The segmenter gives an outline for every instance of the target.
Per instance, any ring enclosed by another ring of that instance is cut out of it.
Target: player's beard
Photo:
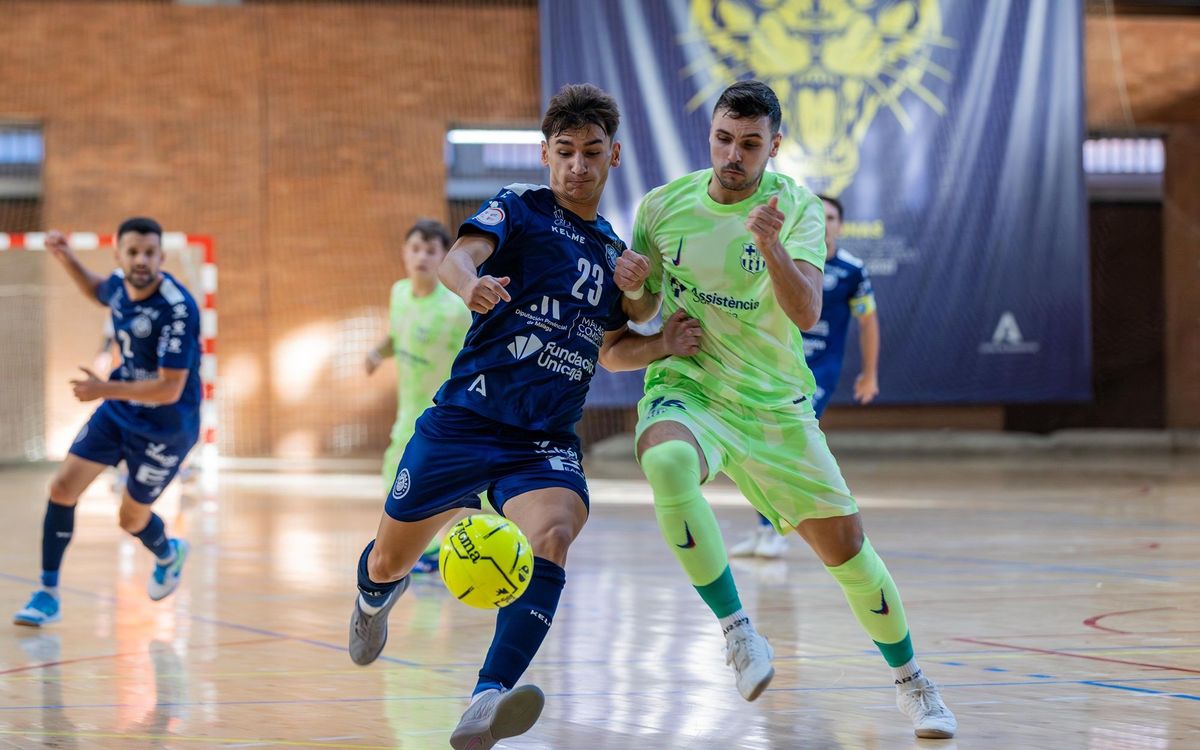
[[[133,269],[126,276],[127,281],[136,289],[143,289],[153,284],[157,278],[158,274],[147,270],[140,270]]]
[[[731,168],[728,166],[716,171],[716,177],[723,189],[732,192],[744,192],[755,188],[762,176],[761,171],[758,175],[751,177],[742,170],[737,170],[737,174],[742,178],[736,182],[729,179],[727,170]]]

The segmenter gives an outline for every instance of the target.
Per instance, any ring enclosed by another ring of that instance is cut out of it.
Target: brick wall
[[[46,154],[43,219],[47,228],[111,230],[126,214],[149,213],[171,229],[214,235],[220,262],[220,362],[224,395],[223,448],[241,455],[328,453],[385,445],[395,400],[390,371],[367,381],[350,350],[381,333],[388,286],[400,274],[396,239],[416,216],[445,217],[443,135],[450,123],[537,121],[537,5],[509,0],[490,4],[446,3],[197,7],[139,3],[4,2],[0,30],[0,118],[37,120],[45,124]],[[56,268],[48,276],[47,422],[53,451],[62,452],[88,409],[73,402],[64,382],[76,365],[89,360],[99,338],[100,310],[79,299]]]
[[[381,332],[387,287],[399,274],[396,238],[417,215],[444,218],[442,136],[453,123],[535,122],[539,113],[537,9],[532,1],[262,5],[198,7],[143,3],[5,2],[0,30],[0,117],[44,122],[47,151],[43,216],[46,227],[104,230],[132,212],[152,214],[170,228],[215,236],[221,268],[220,343],[225,451],[243,455],[375,452],[385,443],[393,403],[391,373],[363,378],[354,351]],[[1168,131],[1170,164],[1180,163],[1181,173],[1168,176],[1167,239],[1168,361],[1172,425],[1200,424],[1200,334],[1195,255],[1200,183],[1196,178],[1200,113],[1200,20],[1089,16],[1085,19],[1088,123],[1092,128],[1155,127]],[[87,409],[72,402],[64,382],[75,365],[89,360],[98,338],[100,312],[75,296],[61,271],[49,269],[47,296],[46,396],[51,447],[63,450]],[[880,411],[885,424],[945,424],[943,411]],[[967,423],[993,427],[1003,422],[998,408],[966,411]],[[852,422],[869,427],[872,410],[859,410]],[[1129,118],[1121,101],[1118,68],[1128,92]]]

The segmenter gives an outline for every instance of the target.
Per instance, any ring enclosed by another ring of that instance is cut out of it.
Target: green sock
[[[641,465],[653,491],[656,517],[663,537],[680,562],[692,584],[717,617],[725,617],[742,608],[729,566],[722,536],[714,514],[700,490],[700,462],[695,448],[685,441],[671,440],[650,448],[642,454]]]
[[[852,611],[891,667],[902,667],[913,658],[913,649],[905,614],[899,593],[891,576],[884,563],[873,548],[869,540],[864,538],[862,549],[855,557],[839,566],[826,568],[841,586]]]

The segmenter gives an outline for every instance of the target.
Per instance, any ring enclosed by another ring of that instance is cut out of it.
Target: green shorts
[[[709,469],[705,483],[721,471],[731,478],[748,501],[782,533],[790,532],[799,522],[809,519],[852,515],[859,510],[820,429],[809,398],[780,408],[767,409],[711,400],[695,386],[688,383],[652,384],[638,405],[637,439],[652,425],[661,422],[679,422],[693,434],[703,453]]]

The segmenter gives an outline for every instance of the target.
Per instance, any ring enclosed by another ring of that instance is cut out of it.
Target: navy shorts
[[[814,394],[813,404],[815,416],[820,419],[825,409],[828,405],[833,395],[833,388],[825,389],[819,383]]]
[[[384,509],[390,517],[401,522],[421,521],[453,508],[480,507],[479,493],[486,492],[493,506],[503,514],[503,506],[510,498],[535,490],[556,487],[567,488],[577,493],[587,507],[589,499],[586,481],[582,470],[579,438],[572,432],[547,433],[527,430],[496,422],[458,406],[441,405],[428,408],[416,421],[414,434],[405,449]]]
[[[143,504],[153,503],[177,473],[182,462],[197,441],[199,434],[198,429],[165,438],[142,436],[122,427],[106,402],[96,410],[77,436],[69,452],[83,459],[115,467],[122,459],[126,462],[128,473],[127,491],[134,500]]]

